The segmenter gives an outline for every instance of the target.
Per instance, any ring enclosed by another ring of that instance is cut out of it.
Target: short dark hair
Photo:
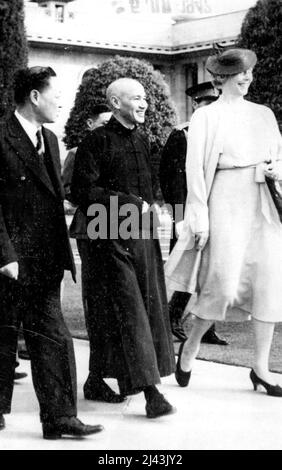
[[[17,71],[14,77],[14,99],[17,105],[24,104],[29,96],[30,92],[35,89],[40,92],[48,87],[50,77],[51,78],[57,75],[51,67],[36,66],[29,68],[21,69]]]

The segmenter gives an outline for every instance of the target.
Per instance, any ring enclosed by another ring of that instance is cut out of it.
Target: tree
[[[64,141],[68,149],[77,146],[81,140],[85,137],[87,130],[85,123],[91,109],[95,104],[105,103],[106,90],[109,84],[116,79],[123,77],[128,77],[133,78],[141,82],[145,89],[148,101],[148,109],[146,115],[146,121],[143,128],[151,143],[152,155],[152,163],[156,174],[159,162],[161,148],[162,148],[175,121],[175,113],[174,108],[170,100],[168,87],[162,74],[154,69],[152,65],[142,60],[131,58],[125,58],[117,56],[103,63],[96,68],[90,69],[84,76],[81,84],[76,95],[75,102],[65,127],[65,134]],[[156,188],[154,192],[159,192]]]
[[[24,26],[24,19],[23,0],[0,0],[0,119],[4,118],[10,113],[13,108],[13,92],[12,90],[14,73],[19,69],[27,65],[27,43]]]
[[[254,80],[249,93],[250,99],[256,102],[269,106],[274,112],[282,129],[282,57],[281,53],[282,47],[282,33],[281,29],[282,21],[282,4],[281,0],[259,0],[256,5],[249,10],[244,20],[238,42],[238,46],[251,49],[257,54],[258,62],[255,69]]]

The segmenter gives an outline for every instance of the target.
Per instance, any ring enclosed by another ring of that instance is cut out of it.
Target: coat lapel
[[[29,168],[33,173],[35,177],[39,179],[50,192],[56,197],[56,193],[53,186],[44,163],[40,159],[31,141],[26,133],[15,116],[12,116],[8,124],[9,133],[8,138],[16,154]]]
[[[58,146],[57,141],[53,134],[53,138],[50,138],[50,134],[46,128],[42,127],[42,131],[44,140],[45,148],[50,159],[51,166],[53,173],[53,178],[52,180],[54,188],[58,195],[64,200],[64,192],[63,188],[61,175],[60,158]]]

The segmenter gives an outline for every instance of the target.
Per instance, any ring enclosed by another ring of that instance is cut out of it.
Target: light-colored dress
[[[242,99],[234,105],[222,101],[218,105],[224,117],[221,131],[223,145],[218,160],[211,191],[204,207],[201,191],[193,188],[188,202],[186,215],[194,232],[209,229],[209,240],[202,254],[197,275],[197,299],[191,310],[194,315],[204,319],[221,320],[225,319],[240,320],[251,315],[258,320],[270,322],[282,322],[282,227],[263,177],[262,162],[270,158],[277,159],[277,150],[273,156],[273,148],[278,149],[277,145],[273,146],[273,130],[265,118],[265,111],[272,113],[267,108],[254,105]],[[193,186],[193,174],[188,176],[188,200],[189,198],[189,178]]]

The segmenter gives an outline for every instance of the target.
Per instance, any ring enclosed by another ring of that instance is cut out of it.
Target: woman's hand
[[[205,246],[207,242],[209,237],[209,232],[207,231],[203,231],[205,232],[199,232],[195,233],[195,247],[197,251],[202,251]]]
[[[271,161],[273,160],[269,160],[265,162],[266,165],[264,171],[265,176],[266,176],[271,179],[275,180],[279,180],[279,174],[276,162]]]

